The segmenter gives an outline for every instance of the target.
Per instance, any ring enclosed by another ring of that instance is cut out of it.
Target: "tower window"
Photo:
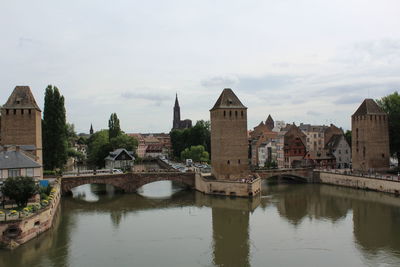
[[[226,115],[226,111],[224,109],[223,114],[225,118]]]
[[[242,118],[244,114],[242,110],[241,113]]]
[[[240,159],[238,159],[238,164],[240,164]]]
[[[9,109],[6,109],[6,115],[9,115]]]
[[[230,165],[230,161],[228,159],[227,164]]]
[[[16,113],[16,109],[13,110],[14,116]]]
[[[30,108],[28,113],[31,114],[31,110]]]
[[[383,152],[382,154],[382,158],[385,158],[385,154]]]
[[[235,111],[235,117],[239,116],[238,115],[237,111]]]
[[[21,110],[21,115],[25,114],[24,113],[24,110],[22,108]]]
[[[232,114],[232,111],[229,111],[229,115],[231,118]]]

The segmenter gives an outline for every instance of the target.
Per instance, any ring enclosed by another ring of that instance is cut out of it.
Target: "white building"
[[[16,177],[21,176],[32,177],[36,180],[42,179],[43,174],[42,171],[42,167],[39,163],[35,161],[35,156],[23,150],[22,151],[18,145],[14,147],[1,147],[0,156],[0,180],[4,180],[10,177]]]
[[[108,169],[125,169],[123,170],[132,169],[130,168],[134,166],[134,161],[135,159],[134,154],[132,151],[128,151],[125,149],[117,149],[113,151],[108,154],[110,155],[105,158],[105,167]]]

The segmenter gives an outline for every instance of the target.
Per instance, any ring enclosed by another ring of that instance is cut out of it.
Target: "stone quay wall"
[[[370,190],[395,194],[399,195],[400,191],[400,182],[376,178],[372,178],[356,176],[340,174],[328,172],[318,171],[314,171],[315,181],[326,184],[336,185],[355,188],[359,189]]]
[[[53,194],[53,198],[45,208],[43,208],[36,212],[25,217],[13,219],[9,218],[0,222],[0,247],[7,248],[11,249],[19,246],[36,237],[43,232],[51,228],[53,223],[54,218],[57,216],[57,212],[60,201],[61,195],[60,184],[61,184],[60,180],[57,180],[53,187],[55,191]]]

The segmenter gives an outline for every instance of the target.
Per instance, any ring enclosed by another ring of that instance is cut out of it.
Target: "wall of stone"
[[[206,194],[220,195],[233,196],[245,197],[254,196],[261,192],[261,179],[257,179],[250,183],[225,180],[211,180],[207,179],[207,176],[203,177],[200,173],[196,173],[195,180],[195,189]]]
[[[54,196],[47,207],[34,214],[28,216],[23,218],[12,220],[0,221],[0,242],[1,246],[8,248],[14,248],[34,238],[43,232],[47,230],[52,227],[53,221],[57,213],[58,208],[61,196],[60,185],[59,181],[55,183],[53,188],[55,189]]]
[[[317,172],[317,170],[314,174],[318,181],[322,183],[342,186],[356,188],[361,189],[372,190],[389,193],[398,194],[400,193],[400,182],[371,178],[338,174],[326,172]]]

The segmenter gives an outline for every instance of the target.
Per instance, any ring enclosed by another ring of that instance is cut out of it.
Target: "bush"
[[[52,170],[44,170],[43,173],[44,176],[55,176],[56,175],[56,171]]]

